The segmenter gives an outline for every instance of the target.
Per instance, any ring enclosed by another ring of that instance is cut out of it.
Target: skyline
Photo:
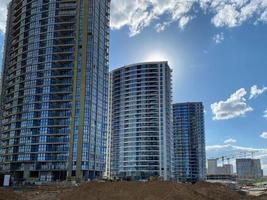
[[[171,11],[160,15],[158,19],[152,20],[149,25],[141,29],[140,33],[134,36],[130,36],[133,17],[127,20],[127,24],[119,29],[111,31],[111,69],[137,62],[148,61],[153,57],[162,60],[168,60],[170,67],[174,70],[173,87],[173,103],[193,101],[203,101],[205,106],[207,157],[219,157],[223,155],[230,155],[241,152],[248,152],[256,150],[267,150],[266,140],[260,136],[267,131],[266,119],[262,116],[267,108],[266,104],[267,100],[266,91],[255,98],[250,98],[250,90],[255,84],[259,89],[263,89],[267,84],[265,76],[267,63],[265,57],[267,42],[265,35],[267,35],[267,30],[266,23],[262,21],[255,24],[256,18],[260,18],[260,12],[262,9],[255,6],[250,18],[235,26],[225,23],[230,21],[222,16],[220,22],[226,26],[215,26],[213,20],[216,15],[221,10],[217,7],[214,15],[213,10],[205,14],[200,8],[193,19],[182,29],[179,28],[179,20],[175,21],[164,30],[158,33],[154,28],[156,24],[172,17]],[[134,6],[128,4],[119,9],[121,13],[134,13]],[[266,153],[258,153],[258,157],[262,158],[263,167],[267,173],[267,165]],[[212,118],[222,116],[227,113],[230,119],[215,120]],[[117,16],[113,8],[112,17],[124,22],[124,18],[120,18],[121,15]],[[156,4],[149,9],[153,10],[159,10]],[[213,113],[210,105],[215,106],[214,110],[219,112]],[[179,14],[182,16],[186,16],[188,12]],[[257,91],[254,86],[253,93]],[[112,20],[119,24],[119,21]],[[166,0],[164,5],[167,6]]]
[[[264,53],[267,49],[267,28],[266,24],[267,18],[267,3],[263,0],[248,1],[239,0],[225,1],[224,5],[219,1],[215,1],[203,0],[198,1],[199,5],[195,5],[194,1],[180,2],[176,5],[175,1],[151,1],[149,5],[142,1],[132,1],[114,0],[112,4],[111,24],[113,29],[111,32],[110,69],[112,69],[137,62],[160,59],[168,60],[174,72],[173,82],[174,86],[173,94],[174,94],[173,102],[196,101],[203,101],[205,105],[207,157],[242,151],[249,151],[259,149],[267,149],[266,141],[267,129],[266,119],[267,101],[266,90],[267,82],[265,77],[267,64]],[[4,15],[5,11],[2,6],[0,16],[1,30],[3,30]],[[263,153],[263,168],[267,171],[267,154]],[[225,10],[229,11],[229,16],[224,16]],[[3,34],[0,41],[2,49]]]

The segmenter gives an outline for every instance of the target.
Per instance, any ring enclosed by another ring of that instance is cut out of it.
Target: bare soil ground
[[[221,184],[199,183],[193,185],[189,184],[180,184],[168,182],[154,181],[148,182],[98,182],[84,183],[79,186],[61,185],[50,186],[30,187],[19,189],[0,189],[0,200],[267,200],[267,196],[253,197],[243,196],[236,192]]]

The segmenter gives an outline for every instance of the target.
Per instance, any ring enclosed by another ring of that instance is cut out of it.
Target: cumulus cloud
[[[234,139],[230,138],[226,140],[225,139],[224,144],[232,144],[238,142]]]
[[[267,9],[267,1],[265,0],[223,0],[225,1],[217,0],[200,0],[200,3],[201,7],[209,12],[213,13],[214,15],[212,19],[212,23],[217,27],[234,27],[239,26],[246,22],[250,21],[252,22],[256,22],[260,21],[265,22],[267,21],[266,15]]]
[[[264,87],[261,89],[257,87],[259,86],[255,85],[251,87],[250,94],[250,99],[256,98],[257,97],[267,91],[267,87]]]
[[[233,27],[237,26],[238,22],[237,19],[239,14],[236,10],[232,5],[226,4],[218,9],[218,13],[216,14],[212,20],[212,23],[217,27],[221,27],[225,26],[229,27]]]
[[[181,30],[187,25],[191,18],[189,13],[195,1],[169,0],[133,0],[129,1],[121,0],[114,0],[111,4],[111,28],[115,29],[119,29],[125,26],[129,27],[129,35],[134,36],[140,33],[145,27],[149,26],[152,22],[156,21],[160,21],[159,18],[165,14],[168,15],[168,19],[162,22],[158,22],[155,28],[158,32],[162,31],[173,22],[178,22],[178,26]]]
[[[225,101],[221,101],[211,104],[212,113],[214,114],[213,120],[226,120],[238,117],[243,116],[248,112],[254,111],[253,110],[246,102],[245,96],[247,93],[245,89],[243,88],[242,88],[238,90],[233,94]]]
[[[214,34],[213,41],[217,44],[219,44],[223,42],[224,38],[224,33],[220,32],[222,33],[219,33],[215,35]]]
[[[262,138],[267,139],[267,132],[263,132],[260,136]]]
[[[211,23],[216,27],[227,27],[229,28],[239,26],[246,22],[251,22],[255,25],[255,22],[267,22],[267,0],[191,0],[133,0],[129,1],[121,0],[113,0],[111,4],[111,27],[114,29],[119,29],[125,26],[129,28],[129,35],[132,36],[136,35],[142,31],[146,27],[154,22],[156,23],[155,28],[157,32],[164,31],[171,23],[177,22],[180,29],[184,29],[186,26],[194,17],[199,11],[211,14]],[[165,15],[164,19],[160,18]]]

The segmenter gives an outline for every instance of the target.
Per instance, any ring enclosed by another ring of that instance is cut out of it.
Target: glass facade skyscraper
[[[179,103],[173,104],[173,127],[174,149],[174,175],[176,180],[180,182],[193,182],[202,181],[206,179],[206,164],[205,141],[204,113],[203,103],[198,102],[193,102],[189,103]]]
[[[51,180],[71,178],[82,179],[92,178],[103,175],[105,164],[107,117],[107,110],[109,42],[109,24],[110,0],[12,0],[9,7],[6,35],[4,65],[2,80],[3,86],[1,104],[2,109],[1,118],[1,131],[0,135],[1,145],[0,151],[2,170],[6,173],[10,173],[17,178],[38,178],[42,180]]]
[[[109,105],[110,127],[109,131],[111,143],[110,144],[111,148],[110,171],[111,177],[138,179],[146,179],[152,176],[156,176],[164,178],[164,180],[170,180],[172,176],[172,155],[173,149],[172,126],[172,71],[167,62],[150,62],[146,63],[142,63],[125,66],[121,68],[113,70],[110,75],[110,101]]]

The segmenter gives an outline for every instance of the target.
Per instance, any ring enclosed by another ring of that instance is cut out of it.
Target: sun
[[[145,61],[154,61],[152,62],[161,61],[169,61],[169,59],[167,55],[162,52],[153,52],[149,53],[146,57],[145,55]]]

